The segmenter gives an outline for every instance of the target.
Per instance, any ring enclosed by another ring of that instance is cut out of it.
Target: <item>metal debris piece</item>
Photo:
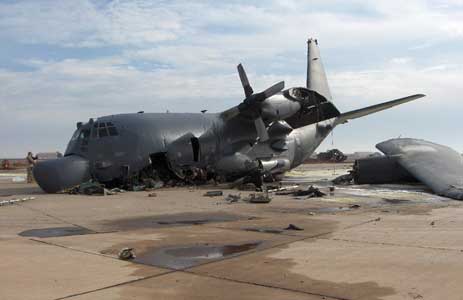
[[[463,200],[463,186],[461,180],[463,173],[463,163],[461,154],[449,147],[423,140],[407,138],[401,138],[399,139],[392,139],[378,144],[375,146],[389,157],[393,157],[397,159],[397,163],[417,179],[428,186],[436,194],[458,200]]]
[[[349,208],[352,209],[359,209],[361,206],[357,204],[352,204],[354,205],[350,205]]]
[[[298,185],[294,185],[292,186],[272,187],[270,187],[266,190],[270,193],[276,193],[276,195],[284,195],[290,193],[296,189],[300,188],[299,187]]]
[[[119,252],[118,257],[119,259],[124,260],[128,260],[132,259],[136,257],[134,252],[133,250],[135,249],[131,248],[124,248]]]
[[[133,185],[131,188],[132,191],[144,191],[146,188],[146,186],[144,185]]]
[[[123,193],[127,191],[124,190],[119,188],[114,188],[112,189],[105,189],[105,195],[115,195],[119,193]]]
[[[65,191],[66,193],[73,194],[97,195],[101,195],[101,196],[105,195],[107,190],[104,187],[104,185],[97,182],[94,182],[91,180],[84,182],[79,185],[69,189]]]
[[[377,157],[370,157],[356,160],[354,164],[353,169],[350,173],[352,176],[352,181],[356,184],[375,184],[398,183],[410,183],[417,182],[417,179],[413,175],[400,165],[396,156],[379,156]]]
[[[36,199],[34,198],[36,197],[27,197],[25,198],[19,198],[15,199],[7,200],[0,201],[0,206],[3,206],[15,204],[21,202],[32,200]]]
[[[223,196],[223,191],[210,191],[206,192],[203,196],[208,197],[212,197]]]
[[[379,217],[377,218],[373,221],[377,222],[381,220],[381,218]]]
[[[150,193],[149,192],[148,197],[157,197],[157,194],[154,192]]]
[[[435,224],[435,221],[433,221],[429,224],[432,226],[436,225]]]
[[[295,189],[279,191],[274,194],[277,195],[292,195],[298,197],[303,196],[307,196],[307,198],[320,197],[326,196],[326,194],[322,192],[317,188],[313,186],[311,186],[306,189]]]
[[[332,183],[336,185],[348,185],[352,183],[354,178],[353,173],[353,171],[350,171],[349,174],[345,174],[338,177],[332,180]]]
[[[293,224],[289,224],[288,227],[284,228],[284,230],[293,230],[300,231],[304,230],[304,229]]]
[[[326,194],[322,192],[317,188],[313,186],[311,186],[306,190],[299,190],[294,192],[293,195],[296,196],[307,196],[307,198],[320,197],[326,196]]]
[[[244,199],[244,201],[251,203],[268,203],[272,200],[271,199],[267,193],[251,193],[249,196]]]
[[[233,203],[238,202],[241,198],[241,194],[235,194],[237,195],[232,194],[228,194],[226,198],[225,197],[225,201],[230,202],[228,203]]]

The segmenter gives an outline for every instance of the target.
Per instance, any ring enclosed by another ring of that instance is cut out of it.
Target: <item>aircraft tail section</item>
[[[390,101],[367,107],[360,109],[351,111],[346,113],[342,113],[336,120],[336,124],[341,124],[345,123],[349,120],[359,118],[371,114],[402,104],[424,97],[425,95],[421,94],[418,94]]]
[[[327,101],[331,101],[332,98],[327,79],[321,58],[317,39],[309,39],[307,42],[308,46],[307,59],[307,77],[306,86],[308,89],[316,92],[320,95],[324,97]]]

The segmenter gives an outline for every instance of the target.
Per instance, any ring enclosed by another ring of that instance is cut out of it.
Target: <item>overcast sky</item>
[[[244,96],[236,71],[236,64],[243,62],[254,90],[263,89],[280,80],[285,80],[287,86],[304,86],[306,67],[306,41],[308,37],[318,38],[335,104],[342,112],[416,93],[426,93],[427,98],[339,126],[318,150],[336,147],[345,152],[371,150],[380,141],[397,136],[422,138],[448,145],[463,152],[463,141],[459,135],[462,128],[463,82],[463,1],[395,1],[391,0],[359,1],[306,1],[178,1],[20,1],[0,0],[0,157],[23,157],[27,151],[63,151],[78,121],[86,121],[91,117],[143,110],[147,112],[198,112],[203,109],[219,112],[239,103]]]

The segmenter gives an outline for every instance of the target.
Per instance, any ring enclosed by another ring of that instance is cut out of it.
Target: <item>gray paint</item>
[[[416,178],[431,188],[436,194],[455,199],[463,200],[463,167],[462,156],[454,150],[448,147],[427,141],[423,140],[406,138],[400,139],[393,139],[377,144],[376,147],[384,153],[397,159],[398,163]]]
[[[56,171],[47,173],[47,167],[38,165],[34,174],[39,185],[48,191],[56,191],[76,184],[75,176],[72,172],[73,160],[68,157],[88,161],[87,167],[79,171],[84,173],[101,182],[108,182],[134,175],[151,163],[150,158],[157,154],[166,155],[171,170],[180,175],[183,169],[193,167],[203,168],[217,172],[227,178],[246,175],[260,167],[276,175],[297,166],[310,156],[335,126],[348,120],[376,112],[424,96],[418,95],[366,108],[341,115],[332,102],[317,43],[309,39],[308,46],[308,68],[307,88],[292,88],[282,91],[284,83],[280,82],[260,93],[254,94],[242,66],[238,68],[246,97],[242,103],[220,114],[168,113],[142,113],[105,116],[81,125],[69,143],[65,154],[66,158],[53,161],[54,171],[61,165],[63,170],[68,170],[70,175],[62,174],[58,181]],[[93,138],[93,131],[95,124],[109,123],[118,130],[118,135]],[[192,160],[194,147],[193,140],[200,144],[199,160]],[[88,139],[82,137],[86,131],[90,132]]]

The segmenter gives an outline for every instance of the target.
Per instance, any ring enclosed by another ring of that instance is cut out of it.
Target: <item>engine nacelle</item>
[[[275,159],[277,160],[261,161],[260,160],[261,167],[263,171],[273,173],[282,173],[289,170],[291,165],[289,160],[287,159]]]
[[[298,112],[301,108],[301,104],[298,102],[287,98],[282,94],[278,94],[266,99],[262,104],[261,108],[262,114],[263,119],[272,121],[277,120],[282,120],[288,118]]]

